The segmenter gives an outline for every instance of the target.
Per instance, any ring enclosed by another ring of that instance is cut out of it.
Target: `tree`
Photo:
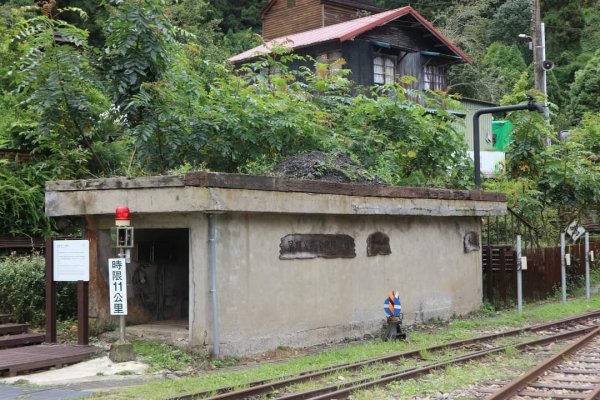
[[[521,75],[527,67],[518,48],[514,45],[508,46],[496,42],[491,44],[481,66],[486,76],[485,80],[487,81],[490,95],[490,100],[494,102],[499,102],[501,98],[510,93]],[[485,82],[480,83],[485,84]]]
[[[40,8],[41,14],[23,21],[17,39],[21,40],[28,51],[19,59],[16,67],[11,72],[15,79],[15,95],[21,95],[25,98],[20,105],[26,110],[35,113],[37,122],[34,138],[20,138],[35,143],[36,151],[51,157],[59,157],[63,162],[63,167],[58,170],[59,176],[66,178],[79,176],[91,153],[101,170],[106,170],[106,166],[94,149],[92,143],[103,135],[97,130],[100,115],[109,105],[95,76],[88,57],[87,32],[56,18],[59,14],[76,11],[82,19],[88,17],[79,9],[57,9],[54,2],[48,2]]]
[[[600,109],[600,51],[597,51],[593,57],[588,62],[582,70],[578,71],[575,75],[575,80],[571,88],[571,102],[570,107],[576,120],[580,120],[584,112],[598,112]]]
[[[112,83],[113,99],[116,106],[123,108],[128,106],[133,96],[139,93],[143,83],[159,81],[173,62],[171,47],[177,42],[176,38],[178,31],[165,14],[165,0],[127,0],[121,1],[113,0],[115,5],[111,10],[111,16],[107,22],[106,33],[106,41],[103,60],[106,71],[106,78]],[[132,109],[127,113],[129,120],[140,117],[135,115],[136,110]]]
[[[497,9],[491,21],[489,28],[489,40],[492,42],[501,42],[509,45],[514,43],[520,33],[531,34],[531,27],[532,9],[530,0],[507,0]]]

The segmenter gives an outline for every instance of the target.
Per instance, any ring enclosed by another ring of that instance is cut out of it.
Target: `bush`
[[[16,321],[29,323],[35,326],[41,326],[45,321],[45,264],[44,259],[41,255],[20,256],[13,255],[6,257],[0,258],[0,312],[11,314]],[[59,320],[76,317],[77,307],[76,283],[72,282],[62,282],[57,285],[57,311]]]

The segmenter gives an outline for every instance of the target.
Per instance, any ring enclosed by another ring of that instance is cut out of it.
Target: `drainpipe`
[[[208,214],[209,246],[209,260],[211,280],[211,290],[210,288],[212,306],[213,328],[213,356],[219,358],[219,321],[217,297],[217,276],[216,278],[217,270],[217,250],[216,218],[216,214]]]
[[[479,117],[484,114],[489,114],[513,111],[521,110],[536,111],[540,113],[544,113],[544,109],[543,106],[537,103],[532,99],[526,104],[483,108],[476,111],[473,116],[473,126],[474,158],[474,178],[476,190],[481,190],[480,167],[480,152]]]

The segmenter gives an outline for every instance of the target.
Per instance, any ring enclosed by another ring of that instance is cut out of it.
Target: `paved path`
[[[72,399],[85,398],[91,396],[90,392],[51,388],[36,386],[37,387],[27,386],[8,385],[0,384],[0,399],[5,400],[55,400]]]
[[[142,384],[155,379],[141,376],[102,377],[100,376],[91,381],[81,381],[75,380],[69,384],[44,386],[38,385],[28,385],[8,384],[0,383],[0,400],[51,400],[74,399],[81,399],[89,397],[94,392],[111,389],[129,387]]]

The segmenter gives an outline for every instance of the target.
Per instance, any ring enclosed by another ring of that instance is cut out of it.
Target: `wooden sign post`
[[[78,345],[85,345],[89,344],[89,300],[88,296],[89,290],[89,240],[64,240],[48,239],[46,245],[46,343],[57,343],[56,326],[57,317],[56,306],[56,282],[77,282],[78,337]]]

